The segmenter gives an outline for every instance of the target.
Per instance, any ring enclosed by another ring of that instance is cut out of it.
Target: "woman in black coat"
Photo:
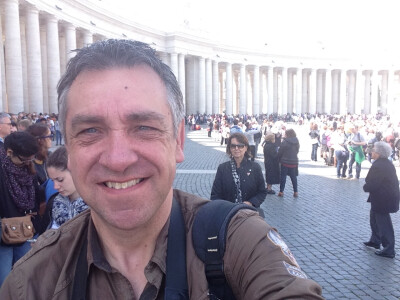
[[[231,157],[230,161],[220,164],[218,167],[211,193],[211,200],[221,199],[237,203],[244,203],[259,208],[267,194],[264,179],[261,168],[257,162],[253,162],[248,159],[251,157],[249,144],[245,135],[241,133],[234,133],[229,137],[226,152]]]
[[[281,174],[280,181],[280,191],[278,194],[279,197],[283,197],[286,183],[286,178],[288,175],[291,179],[294,194],[293,195],[294,197],[298,197],[298,185],[297,181],[298,171],[298,154],[300,146],[299,142],[293,129],[289,129],[285,131],[285,137],[278,151],[278,159],[281,165],[281,169],[280,170]]]
[[[383,249],[375,252],[375,254],[384,257],[395,258],[395,240],[393,227],[390,214],[399,211],[399,183],[395,168],[392,163],[388,158],[392,152],[391,146],[384,142],[375,142],[371,155],[374,160],[365,180],[364,191],[370,193],[368,199],[371,204],[370,216],[371,236],[369,241],[363,243],[367,246],[379,249],[382,243]]]
[[[267,132],[265,138],[263,150],[264,154],[265,174],[267,186],[267,194],[275,194],[275,191],[272,190],[272,184],[280,184],[280,172],[279,165],[277,148],[275,142],[275,135],[271,132]]]

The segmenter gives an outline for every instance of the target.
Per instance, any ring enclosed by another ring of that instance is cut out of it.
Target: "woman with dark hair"
[[[263,147],[264,157],[265,170],[265,174],[267,186],[267,194],[275,194],[275,190],[272,190],[272,184],[280,184],[280,174],[278,156],[277,148],[275,144],[275,134],[271,132],[266,132],[265,139]]]
[[[368,242],[364,242],[365,246],[377,249],[375,252],[376,255],[389,258],[395,258],[395,238],[393,226],[390,215],[390,213],[396,213],[399,209],[399,183],[395,168],[392,163],[388,158],[392,152],[391,146],[385,142],[381,141],[374,143],[371,155],[374,161],[368,173],[363,187],[364,191],[369,193],[368,202],[371,202],[370,217],[371,236]],[[382,243],[383,249],[379,250]]]
[[[278,158],[281,165],[280,190],[278,196],[283,197],[286,181],[286,176],[290,176],[294,192],[293,196],[298,198],[298,188],[297,184],[298,168],[298,154],[300,146],[299,142],[293,129],[289,129],[285,131],[285,137],[278,152]]]
[[[27,132],[34,136],[37,140],[39,145],[39,150],[35,157],[34,164],[39,184],[45,183],[48,178],[46,167],[46,161],[49,154],[49,150],[52,144],[52,140],[53,136],[48,126],[40,123],[36,123],[28,127]]]
[[[88,208],[88,207],[77,192],[70,172],[67,167],[68,159],[66,148],[62,145],[50,155],[47,161],[47,171],[52,184],[54,182],[54,187],[59,193],[55,195],[47,202],[46,211],[43,217],[44,230],[48,228],[57,229],[63,224]]]
[[[261,168],[256,162],[252,162],[249,158],[251,158],[249,143],[245,135],[241,133],[233,133],[228,140],[226,151],[230,158],[230,161],[220,164],[218,167],[211,193],[211,200],[221,199],[237,203],[244,203],[259,208],[267,194],[265,183]]]
[[[37,214],[40,206],[40,203],[44,201],[44,196],[36,182],[35,169],[32,162],[39,148],[37,141],[33,136],[25,132],[14,132],[6,137],[4,143],[4,147],[0,147],[0,218],[6,218],[21,217],[29,215],[32,217],[32,221],[34,228],[40,228],[40,218]],[[16,261],[28,252],[31,247],[29,242],[25,242],[20,244],[6,244],[1,240],[0,247],[0,286]]]

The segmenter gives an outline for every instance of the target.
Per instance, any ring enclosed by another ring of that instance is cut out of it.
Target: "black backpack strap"
[[[168,233],[167,251],[166,278],[165,296],[164,299],[169,300],[184,300],[189,299],[187,278],[186,259],[186,234],[185,225],[181,209],[179,204],[174,198],[173,200]]]
[[[204,205],[198,210],[193,224],[192,237],[193,244],[196,254],[205,264],[205,271],[208,283],[210,299],[235,299],[231,290],[225,278],[223,257],[225,252],[227,231],[230,220],[239,210],[244,209],[257,210],[247,204],[238,204],[223,200],[213,200]]]
[[[70,299],[75,300],[85,300],[86,296],[87,280],[88,273],[87,275],[88,268],[87,255],[87,247],[88,243],[87,238],[87,230],[84,235],[83,240],[78,259],[76,267],[73,285],[72,296]]]

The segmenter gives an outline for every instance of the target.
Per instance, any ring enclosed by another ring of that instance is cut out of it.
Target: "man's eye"
[[[97,131],[97,129],[95,128],[89,128],[84,130],[80,133],[84,133],[89,134],[96,133]]]
[[[139,130],[147,131],[150,130],[155,130],[155,128],[148,126],[139,126]]]

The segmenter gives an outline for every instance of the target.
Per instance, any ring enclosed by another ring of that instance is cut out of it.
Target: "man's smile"
[[[125,189],[133,186],[139,183],[145,179],[142,178],[140,179],[134,179],[129,181],[123,182],[114,182],[108,181],[104,183],[108,188],[119,189]]]

